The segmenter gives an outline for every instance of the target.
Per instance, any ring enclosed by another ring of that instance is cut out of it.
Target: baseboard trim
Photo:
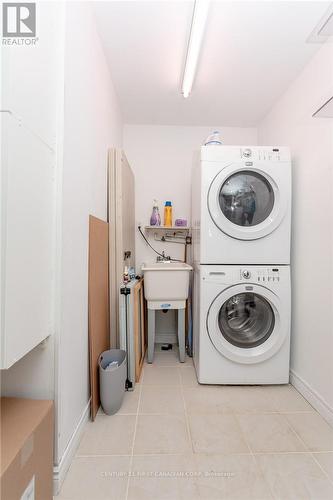
[[[323,398],[319,395],[317,391],[312,388],[306,381],[292,370],[290,370],[290,382],[302,395],[320,414],[332,427],[333,425],[333,408],[329,406]]]
[[[90,409],[90,398],[85,408],[73,433],[69,442],[59,463],[54,465],[53,472],[53,481],[54,495],[58,495],[67,472],[75,455],[77,449],[81,440],[86,423],[89,421]]]

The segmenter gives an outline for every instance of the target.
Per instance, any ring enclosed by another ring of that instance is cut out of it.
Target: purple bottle
[[[154,203],[152,212],[150,220],[150,225],[153,226],[159,226],[161,225],[161,221],[158,204],[157,205],[157,200],[154,200]]]

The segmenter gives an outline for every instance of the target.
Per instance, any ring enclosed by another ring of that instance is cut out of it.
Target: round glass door
[[[220,309],[218,316],[218,323],[220,331],[225,340],[234,346],[241,348],[252,348],[257,347],[266,342],[274,330],[275,320],[274,312],[269,302],[263,297],[255,293],[249,293],[245,292],[234,295],[225,302]]]
[[[207,312],[206,324],[208,336],[217,351],[227,358],[237,363],[246,364],[261,362],[271,358],[280,348],[285,340],[288,329],[288,314],[281,315],[281,303],[278,297],[271,291],[260,285],[251,284],[252,291],[248,290],[248,285],[238,284],[224,290],[215,297]]]
[[[288,188],[284,180],[283,172],[277,168],[262,170],[255,165],[250,168],[245,168],[243,163],[231,163],[220,170],[211,182],[207,194],[207,207],[211,219],[218,229],[230,237],[241,240],[253,240],[265,237],[271,233],[280,225],[286,214],[289,202],[288,197]]]
[[[266,220],[273,210],[275,198],[273,189],[269,182],[264,176],[257,172],[248,170],[244,170],[230,175],[223,183],[219,193],[219,202],[220,208],[225,217],[231,222],[239,226],[256,226]]]

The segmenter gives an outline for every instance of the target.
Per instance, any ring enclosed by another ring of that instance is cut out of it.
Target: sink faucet
[[[162,251],[162,255],[160,256],[159,254],[157,257],[157,262],[167,262],[171,260],[170,256],[166,256],[164,251]]]

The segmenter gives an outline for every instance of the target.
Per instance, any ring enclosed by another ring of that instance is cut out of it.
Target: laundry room
[[[333,304],[333,197],[333,3],[328,1],[155,0],[45,1],[2,2],[1,113],[1,323],[0,351],[1,401],[1,497],[5,500],[133,500],[146,499],[331,500],[333,496],[333,330],[331,316]]]

